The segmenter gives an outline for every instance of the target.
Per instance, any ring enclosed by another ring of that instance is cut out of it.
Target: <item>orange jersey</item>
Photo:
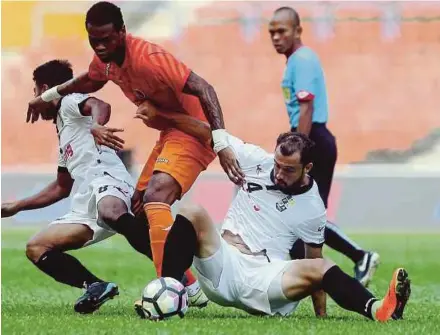
[[[137,37],[127,34],[126,39],[126,52],[124,62],[120,68],[114,63],[104,63],[95,55],[89,67],[89,78],[100,81],[112,81],[121,88],[124,93],[132,102],[138,106],[144,101],[148,100],[162,109],[182,112],[201,120],[207,122],[199,100],[197,97],[183,93],[182,90],[191,71],[186,65],[179,61],[172,55],[159,46]]]

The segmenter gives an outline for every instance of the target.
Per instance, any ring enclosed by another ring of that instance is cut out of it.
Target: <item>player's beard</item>
[[[279,185],[279,189],[284,193],[289,194],[295,194],[300,192],[301,188],[302,188],[306,185],[303,185],[305,174],[306,174],[305,169],[303,169],[300,177],[294,182],[290,185],[286,187],[280,187]]]

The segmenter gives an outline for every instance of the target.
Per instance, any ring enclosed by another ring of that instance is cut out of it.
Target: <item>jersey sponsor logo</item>
[[[63,159],[66,163],[67,161],[67,160],[73,156],[73,150],[70,144],[69,144],[64,148],[65,149],[61,151],[63,154]]]
[[[106,65],[105,72],[105,76],[108,77],[109,77],[110,70],[111,64],[112,63],[107,63]]]
[[[167,158],[159,157],[158,159],[157,157],[156,163],[160,163],[169,164],[169,160]]]
[[[292,195],[288,195],[290,196],[287,196],[280,201],[276,203],[276,209],[280,212],[282,212],[286,210],[289,206],[293,206],[295,204],[295,200],[294,200]]]

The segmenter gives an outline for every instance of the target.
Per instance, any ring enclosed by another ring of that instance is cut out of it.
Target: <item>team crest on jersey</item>
[[[137,89],[133,89],[134,94],[137,100],[141,100],[143,101],[147,99],[146,94],[141,91],[142,90]]]
[[[276,203],[276,207],[279,212],[282,212],[286,210],[289,206],[293,206],[295,204],[295,200],[294,200],[292,195],[288,195],[290,196],[287,196],[280,201]]]
[[[256,171],[257,177],[262,171],[263,173],[263,170],[260,164],[259,163],[256,167]]]

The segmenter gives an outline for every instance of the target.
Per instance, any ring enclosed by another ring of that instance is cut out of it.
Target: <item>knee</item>
[[[38,261],[44,253],[45,253],[51,249],[47,246],[41,243],[37,240],[35,240],[31,239],[26,245],[26,255],[29,260],[34,263],[38,262]]]
[[[310,266],[309,273],[313,282],[317,284],[321,283],[325,274],[329,269],[335,265],[335,263],[329,260],[325,259],[314,259],[312,264],[311,262]]]
[[[188,219],[192,224],[197,232],[202,232],[208,220],[204,220],[208,215],[207,211],[201,206],[196,204],[186,204],[180,208],[179,213],[181,215]]]
[[[144,194],[143,201],[144,203],[157,202],[165,203],[171,205],[178,199],[180,198],[181,192],[181,188],[178,182],[174,178],[169,175],[165,173],[158,173],[154,174],[150,181]]]
[[[110,225],[115,222],[124,214],[128,212],[127,206],[126,206],[125,202],[120,199],[116,197],[111,196],[107,196],[99,201],[98,206],[98,215],[99,219]]]
[[[195,204],[185,204],[180,208],[179,213],[181,215],[185,217],[190,221],[193,222],[198,220],[201,216],[205,215],[206,211],[202,206]]]

